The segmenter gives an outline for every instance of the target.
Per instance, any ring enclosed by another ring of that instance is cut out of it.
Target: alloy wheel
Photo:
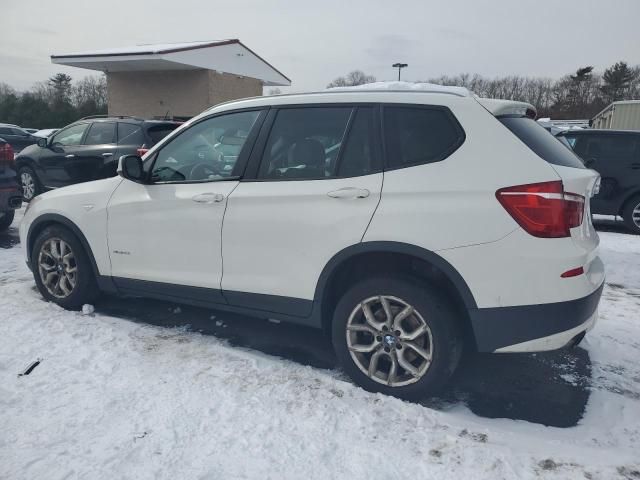
[[[22,172],[20,178],[21,178],[21,182],[23,193],[23,198],[26,200],[30,200],[34,197],[35,193],[35,181],[32,175],[28,172]]]
[[[636,227],[640,229],[640,203],[638,203],[634,208],[632,212],[632,220]]]
[[[421,314],[412,306],[400,298],[391,296],[379,295],[364,300],[354,308],[347,321],[346,332],[347,344],[351,357],[360,370],[375,382],[392,387],[397,387],[415,383],[423,377],[430,367],[433,354],[433,342],[431,330]]]
[[[38,267],[40,278],[43,284],[49,293],[55,297],[60,299],[67,298],[73,291],[76,285],[77,277],[77,266],[75,256],[69,244],[59,238],[50,238],[45,241],[41,247],[38,258]]]

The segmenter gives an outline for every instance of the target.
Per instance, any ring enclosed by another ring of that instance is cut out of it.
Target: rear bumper
[[[594,291],[585,297],[569,301],[536,305],[483,308],[470,311],[472,326],[478,350],[482,352],[529,352],[553,350],[563,347],[579,334],[592,328],[597,318],[597,310],[604,283]]]

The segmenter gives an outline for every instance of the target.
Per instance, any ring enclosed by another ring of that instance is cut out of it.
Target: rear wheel
[[[18,175],[22,189],[22,194],[24,202],[29,202],[43,191],[38,179],[34,171],[30,167],[24,166],[18,169]]]
[[[5,230],[9,228],[9,227],[12,223],[15,215],[13,210],[9,210],[11,211],[0,211],[0,232]]]
[[[456,368],[462,352],[462,344],[455,312],[444,295],[416,279],[392,277],[375,277],[358,283],[345,293],[335,309],[332,327],[332,337],[336,354],[343,368],[357,384],[370,391],[388,394],[407,399],[417,399],[437,392],[446,382]]]
[[[640,234],[640,195],[637,195],[629,200],[625,205],[622,214],[624,222],[627,228],[636,234]]]
[[[68,309],[77,309],[97,298],[99,292],[89,256],[76,236],[64,227],[58,226],[51,226],[42,231],[36,239],[31,256],[32,268],[37,287],[44,298]]]

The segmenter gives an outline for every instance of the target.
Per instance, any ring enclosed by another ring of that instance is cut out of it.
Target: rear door
[[[251,160],[248,175],[230,195],[222,233],[224,269],[222,284],[223,293],[229,304],[248,306],[266,311],[302,316],[309,314],[317,282],[323,268],[336,253],[361,241],[379,201],[383,177],[378,143],[377,106],[299,106],[271,111]]]

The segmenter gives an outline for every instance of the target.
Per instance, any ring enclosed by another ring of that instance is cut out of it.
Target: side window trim
[[[442,105],[420,104],[384,103],[381,106],[380,120],[382,141],[383,145],[383,171],[392,171],[422,165],[441,162],[449,157],[464,144],[466,137],[466,133],[462,126],[449,107]],[[398,166],[390,166],[387,151],[388,151],[386,141],[387,134],[385,124],[385,108],[407,108],[427,110],[434,110],[443,111],[457,130],[458,136],[457,141],[450,147],[446,150],[436,159],[426,162],[419,162]]]
[[[164,185],[208,183],[214,183],[224,181],[236,181],[241,179],[246,167],[249,157],[254,145],[260,129],[267,113],[268,108],[262,107],[251,107],[240,109],[220,112],[204,117],[183,130],[166,142],[153,154],[148,171],[146,173],[146,183],[150,185]],[[186,132],[195,126],[205,121],[215,118],[232,114],[252,111],[259,113],[247,138],[234,167],[239,170],[238,175],[233,175],[226,178],[198,180],[152,182],[152,175],[155,164],[161,151]]]

